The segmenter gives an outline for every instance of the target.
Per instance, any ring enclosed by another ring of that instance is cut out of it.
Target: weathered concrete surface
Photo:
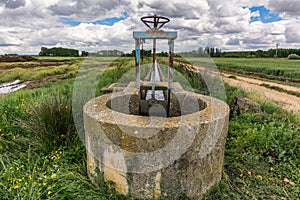
[[[103,174],[105,179],[114,181],[119,192],[141,199],[148,198],[156,199],[160,196],[166,196],[170,199],[178,199],[178,194],[184,193],[191,199],[201,199],[204,193],[212,186],[217,184],[221,177],[226,137],[228,129],[229,109],[225,102],[209,97],[185,92],[178,95],[177,101],[172,102],[173,106],[187,111],[181,112],[182,116],[170,117],[168,118],[141,116],[135,114],[136,108],[139,105],[135,91],[131,91],[132,98],[128,93],[107,94],[91,100],[84,107],[84,122],[86,134],[87,160],[89,173],[91,177]],[[114,98],[126,96],[123,102],[117,99],[118,104],[123,104],[126,109],[119,105],[115,111],[110,108]],[[193,107],[197,104],[199,108],[198,111]],[[100,173],[96,174],[98,168]],[[196,103],[191,99],[196,99]],[[191,108],[193,112],[188,112]]]
[[[252,113],[256,113],[264,117],[267,115],[257,102],[255,102],[252,100],[248,98],[241,96],[235,96],[233,100],[233,112],[235,112],[238,114]]]

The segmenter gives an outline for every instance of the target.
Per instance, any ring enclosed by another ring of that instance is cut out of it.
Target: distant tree
[[[215,49],[214,48],[210,48],[209,53],[210,57],[214,57],[215,53]]]
[[[221,49],[216,48],[216,51],[214,57],[221,57]]]
[[[162,52],[157,54],[157,56],[162,57],[168,57],[168,53],[163,51]]]
[[[204,52],[203,48],[201,47],[199,47],[197,51],[198,56],[203,56]]]
[[[287,58],[290,59],[300,59],[300,56],[296,54],[290,54],[290,56],[289,54]]]
[[[208,54],[209,56],[210,52],[210,48],[209,47],[205,47],[204,53]]]
[[[263,57],[263,50],[260,50],[260,49],[256,51],[256,57],[261,58],[259,57]]]
[[[200,47],[196,50],[194,50],[187,52],[188,51],[177,53],[177,56],[186,57],[198,57],[210,55],[210,57],[224,57],[245,58],[262,58],[266,57],[273,58],[276,53],[276,49],[270,49],[266,51],[259,49],[255,51],[239,51],[223,52],[219,49],[218,48],[206,47],[204,48]],[[286,58],[291,54],[295,54],[300,55],[300,49],[285,49],[281,48],[283,49],[278,49],[278,57],[282,58]]]
[[[83,51],[82,50],[81,56],[84,57],[88,56],[89,54],[89,52]]]
[[[122,56],[125,54],[121,51],[117,50],[102,50],[97,52],[98,56],[111,57],[109,56],[113,57]]]
[[[79,55],[79,51],[74,49],[70,49],[59,47],[49,48],[49,49],[45,47],[41,47],[41,51],[39,53],[40,56],[71,56],[78,57]]]

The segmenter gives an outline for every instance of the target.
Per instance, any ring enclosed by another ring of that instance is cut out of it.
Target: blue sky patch
[[[251,16],[250,20],[250,24],[251,22],[260,21],[264,23],[268,23],[282,20],[282,18],[278,15],[280,14],[275,13],[271,13],[270,10],[267,9],[263,6],[255,6],[250,8],[251,13],[258,12],[259,12],[259,16]]]
[[[74,21],[74,20],[70,18],[61,17],[59,18],[60,22],[64,23],[62,24],[67,24],[73,26],[77,26],[82,22]]]
[[[119,17],[107,18],[102,20],[98,20],[91,22],[86,22],[84,23],[89,23],[103,25],[112,26],[117,22],[121,21],[127,18],[128,16],[128,15],[125,11],[123,15],[124,16],[117,18]],[[61,17],[60,19],[59,17],[60,22],[73,26],[78,26],[81,22],[82,24],[82,22],[74,20],[70,18]]]

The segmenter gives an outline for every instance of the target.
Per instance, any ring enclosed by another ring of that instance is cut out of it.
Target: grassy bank
[[[130,199],[115,192],[113,183],[100,180],[96,186],[89,181],[86,171],[86,162],[85,148],[79,139],[73,125],[71,112],[72,106],[70,99],[73,91],[73,80],[50,84],[45,88],[25,90],[10,94],[0,100],[0,192],[1,199]],[[300,121],[298,116],[287,113],[266,102],[260,102],[261,106],[265,109],[268,114],[265,118],[253,113],[238,115],[233,114],[230,122],[225,154],[224,167],[222,180],[219,185],[213,188],[205,195],[205,199],[297,199],[300,194],[299,186],[300,182]],[[125,62],[124,60],[115,61],[113,65],[101,71],[97,84],[99,88],[116,81],[126,72],[134,67],[134,62],[129,59]],[[230,106],[235,95],[248,96],[244,92],[236,88],[226,86],[227,101]],[[87,66],[82,74],[95,71],[89,69],[94,69],[99,63],[94,60],[86,61]],[[197,83],[191,83],[193,87]],[[69,127],[63,130],[61,127]]]

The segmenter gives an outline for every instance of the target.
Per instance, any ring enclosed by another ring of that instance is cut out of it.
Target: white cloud
[[[15,9],[20,7],[25,6],[25,2],[26,4],[25,0],[3,0],[0,2],[0,6],[2,6],[9,9]]]
[[[255,49],[259,48],[264,49],[273,48],[275,42],[279,42],[282,48],[299,48],[300,43],[299,24],[299,5],[298,0],[285,1],[274,0],[270,1],[266,0],[192,0],[184,3],[180,0],[169,0],[165,2],[158,0],[111,0],[107,1],[89,0],[19,0],[15,1],[5,0],[0,3],[0,54],[7,53],[38,53],[41,46],[60,46],[75,48],[82,50],[95,51],[103,49],[119,49],[128,53],[135,47],[132,35],[132,30],[144,30],[148,28],[139,20],[143,16],[152,14],[163,15],[171,18],[171,22],[164,27],[165,30],[178,30],[178,36],[175,43],[176,52],[196,49],[200,46],[212,46],[226,50]],[[280,14],[285,20],[265,24],[261,22],[249,23],[251,17],[259,16],[258,12],[250,12],[249,8],[255,6],[264,6],[272,12]],[[128,18],[109,26],[87,23],[113,17],[122,17],[126,11]],[[78,21],[84,22],[77,26],[64,25],[60,20],[62,16]],[[162,42],[158,50],[165,50],[166,45]],[[151,48],[150,40],[144,47]]]
[[[292,19],[300,16],[300,4],[299,0],[290,0],[286,1],[280,0],[271,0],[273,1],[269,1],[267,7],[273,12],[280,13],[282,17],[287,18],[292,18]]]
[[[258,6],[263,6],[267,5],[269,0],[232,0],[233,4],[239,6],[251,7]]]
[[[300,31],[299,29],[300,25],[300,21],[293,21],[293,22],[288,24],[286,27],[285,33],[286,41],[287,43],[298,44],[298,48],[299,48],[300,40]]]
[[[259,17],[260,15],[259,11],[256,11],[251,13],[251,17]]]

